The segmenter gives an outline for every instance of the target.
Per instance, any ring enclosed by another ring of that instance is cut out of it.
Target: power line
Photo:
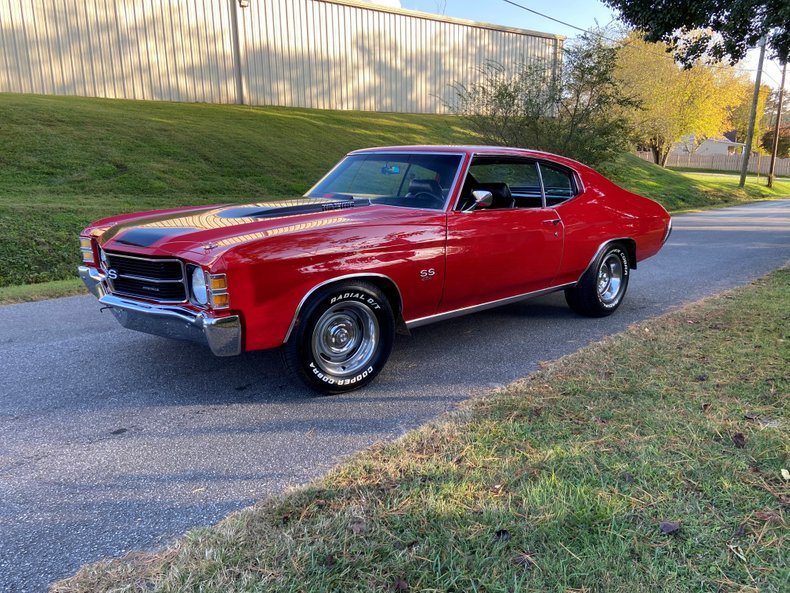
[[[547,19],[558,23],[576,30],[583,32],[587,32],[587,30],[582,28],[566,22],[547,15],[538,11],[534,10],[510,0],[501,0],[504,2],[519,8]],[[601,37],[613,42],[613,40],[607,38],[602,35],[598,35]]]
[[[665,52],[658,53],[646,48],[636,48],[627,43],[624,43],[620,40],[613,39],[595,31],[591,31],[556,18],[550,16],[546,14],[530,8],[511,0],[501,0],[508,4],[531,13],[581,32],[591,34],[605,40],[618,44],[622,43],[621,47],[630,47],[639,51],[646,51],[655,55],[659,55],[663,56],[668,54]],[[706,64],[707,67],[719,69],[728,69],[728,66],[713,64]],[[739,71],[748,72],[756,72],[756,69],[749,68],[737,67]],[[778,84],[776,80],[767,73],[762,72],[775,83]]]

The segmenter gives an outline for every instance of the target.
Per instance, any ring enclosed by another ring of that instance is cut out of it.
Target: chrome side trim
[[[401,306],[403,302],[402,295],[398,286],[390,277],[379,273],[357,273],[337,277],[324,281],[315,286],[306,293],[299,303],[297,307],[284,339],[283,343],[287,342],[296,324],[296,322],[303,306],[310,297],[318,290],[325,286],[339,281],[351,279],[370,278],[372,277],[385,279],[392,283],[398,294],[398,296]]]
[[[514,303],[522,300],[547,294],[558,291],[576,284],[575,282],[565,284],[526,293],[480,304],[462,308],[438,314],[420,318],[406,322],[407,329],[411,329],[432,323],[482,311],[489,309]]]
[[[663,239],[662,244],[662,245],[666,243],[670,237],[672,233],[673,228],[672,224],[672,220],[670,217],[668,224],[668,226]]]
[[[149,304],[108,294],[100,297],[99,302],[109,308],[121,325],[129,329],[173,339],[185,340],[207,345],[216,356],[232,356],[240,354],[242,343],[242,330],[239,316],[213,317],[203,312],[195,313],[187,308]]]

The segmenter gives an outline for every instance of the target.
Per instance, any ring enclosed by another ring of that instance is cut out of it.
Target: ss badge
[[[428,268],[430,269],[421,270],[420,272],[420,276],[423,281],[432,279],[435,275],[435,269],[433,268]]]

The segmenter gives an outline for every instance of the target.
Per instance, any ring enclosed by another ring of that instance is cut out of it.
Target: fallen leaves
[[[671,535],[675,534],[679,531],[681,526],[679,522],[667,521],[662,521],[659,523],[659,527],[663,535]]]
[[[727,547],[732,554],[743,562],[748,562],[741,547],[736,545],[728,545]]]
[[[754,518],[764,523],[781,526],[784,525],[785,522],[781,514],[774,511],[758,511],[753,514]]]
[[[524,551],[517,553],[513,560],[513,564],[526,570],[530,570],[534,567],[538,567],[534,559],[535,553],[530,551]]]
[[[368,532],[368,523],[364,518],[356,517],[352,519],[350,525],[350,529],[354,535],[362,535]]]
[[[746,439],[743,433],[738,432],[732,435],[731,439],[734,445],[738,448],[745,448],[746,444]]]

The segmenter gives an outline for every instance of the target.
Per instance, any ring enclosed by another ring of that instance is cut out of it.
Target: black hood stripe
[[[324,201],[314,200],[315,203],[300,204],[278,207],[267,207],[245,206],[223,210],[216,215],[222,218],[274,218],[292,215],[311,213],[318,213],[327,211],[353,207],[358,204],[352,199],[342,200]]]
[[[177,236],[196,231],[196,228],[184,227],[158,228],[147,228],[133,227],[120,234],[116,239],[117,243],[134,246],[143,247],[148,247],[163,239]]]

